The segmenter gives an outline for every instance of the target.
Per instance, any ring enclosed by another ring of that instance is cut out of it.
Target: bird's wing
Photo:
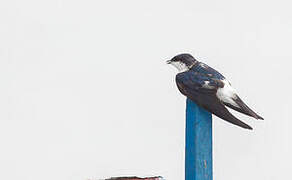
[[[256,119],[262,119],[263,121],[263,118],[257,114],[244,103],[239,97],[236,93],[236,92],[231,86],[230,82],[228,82],[224,76],[214,69],[203,63],[200,63],[199,67],[196,70],[199,72],[203,73],[203,75],[208,75],[212,77],[214,79],[216,79],[221,82],[221,86],[219,87],[218,87],[216,95],[223,104],[237,111],[247,115],[255,118]]]
[[[255,113],[252,109],[251,109],[240,99],[238,95],[236,95],[233,99],[237,106],[235,106],[227,102],[223,102],[224,104],[230,108],[231,108],[237,111],[247,115],[256,118],[254,119],[259,119],[264,120],[264,118]]]
[[[188,71],[181,73],[177,74],[176,78],[176,82],[179,90],[183,94],[195,102],[200,106],[219,117],[231,123],[247,129],[251,129],[253,128],[238,119],[230,113],[221,101],[216,95],[217,89],[222,87],[222,80],[215,78],[207,73],[202,73],[198,74],[198,72],[194,71]]]

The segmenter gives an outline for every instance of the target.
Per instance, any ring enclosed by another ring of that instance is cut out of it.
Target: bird
[[[167,64],[171,64],[180,71],[177,73],[175,78],[176,84],[180,92],[199,106],[220,118],[228,122],[246,129],[252,130],[252,127],[240,120],[232,114],[229,111],[226,107],[230,108],[234,110],[259,120],[263,120],[265,119],[256,113],[243,102],[229,81],[220,73],[216,70],[206,64],[202,62],[197,61],[192,55],[187,53],[175,55],[172,59],[166,61]]]

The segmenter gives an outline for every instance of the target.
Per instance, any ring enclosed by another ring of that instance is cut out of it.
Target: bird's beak
[[[171,60],[167,60],[166,63],[169,64],[171,63]]]

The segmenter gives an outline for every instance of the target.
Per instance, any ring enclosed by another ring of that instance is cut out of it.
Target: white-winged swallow
[[[203,63],[196,60],[192,55],[188,54],[180,54],[167,61],[168,64],[171,64],[177,68],[179,72],[176,76],[176,83],[179,90],[185,96],[193,101],[198,105],[203,108],[222,119],[246,129],[252,129],[252,127],[243,122],[230,113],[225,106],[226,106],[244,114],[252,117],[256,119],[264,119],[252,110],[240,99],[235,90],[230,83],[224,76],[214,69]]]

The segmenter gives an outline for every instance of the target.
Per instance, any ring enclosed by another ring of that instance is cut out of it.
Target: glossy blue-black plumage
[[[176,75],[176,82],[179,90],[183,94],[195,102],[200,106],[219,117],[229,122],[244,128],[251,129],[251,127],[238,119],[229,112],[225,106],[221,101],[216,95],[218,88],[224,88],[224,84],[223,80],[226,78],[224,76],[212,68],[205,64],[197,61],[188,71],[183,72]]]
[[[221,80],[225,79],[225,77],[217,71],[203,63],[197,62],[191,69],[186,72],[181,73],[177,74],[176,79],[177,83],[181,83],[185,85],[187,87],[194,90],[199,90],[203,93],[204,92],[216,91],[218,88],[223,86],[223,85]],[[209,88],[205,88],[207,83]]]
[[[220,79],[221,80],[225,79],[225,77],[217,71],[216,70],[201,62],[198,62],[198,65],[196,65],[191,68],[191,72],[197,72],[202,74],[203,75],[212,75],[212,78]]]

